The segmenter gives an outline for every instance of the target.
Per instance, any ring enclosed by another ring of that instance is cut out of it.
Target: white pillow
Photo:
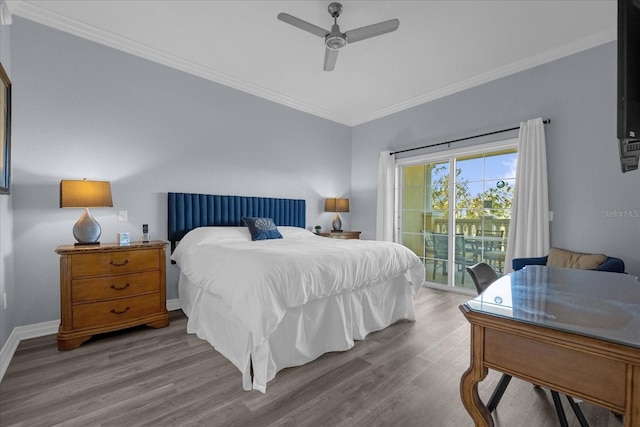
[[[247,227],[199,227],[190,231],[182,238],[170,258],[182,268],[187,260],[187,257],[194,251],[196,246],[213,243],[228,242],[251,242],[251,235]]]
[[[302,238],[315,237],[315,234],[310,231],[303,228],[290,226],[278,226],[278,229],[283,238],[287,239],[290,238]]]
[[[212,226],[210,227],[200,227],[192,230],[185,235],[181,241],[181,243],[188,239],[190,245],[191,244],[200,245],[210,243],[236,241],[251,241],[251,236],[247,226],[223,227]]]

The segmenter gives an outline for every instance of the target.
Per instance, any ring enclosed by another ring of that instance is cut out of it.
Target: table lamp
[[[335,216],[332,223],[333,231],[342,231],[342,223],[340,218],[337,212],[349,212],[349,199],[343,198],[327,198],[325,201],[325,212],[335,212]]]
[[[100,244],[98,240],[101,234],[101,228],[97,221],[92,217],[89,211],[89,207],[113,207],[110,185],[109,181],[89,181],[85,179],[83,180],[61,180],[60,185],[60,208],[84,208],[84,212],[73,228],[73,234],[77,241],[76,246],[85,245],[95,245]]]

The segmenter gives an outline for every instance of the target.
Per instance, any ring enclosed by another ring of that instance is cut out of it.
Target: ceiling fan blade
[[[329,31],[310,23],[293,16],[286,13],[281,13],[276,17],[282,21],[289,24],[320,37],[324,37],[329,34]]]
[[[347,39],[347,43],[353,43],[362,40],[380,35],[394,31],[399,27],[399,20],[397,19],[390,20],[367,26],[348,31],[345,34]]]
[[[324,67],[324,71],[333,71],[335,66],[336,61],[338,56],[339,50],[335,49],[329,49],[328,46],[325,50]]]

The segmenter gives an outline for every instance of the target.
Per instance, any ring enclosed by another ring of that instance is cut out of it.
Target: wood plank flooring
[[[457,307],[470,297],[423,288],[416,296],[417,322],[404,321],[370,335],[349,351],[327,354],[304,366],[282,370],[268,386],[266,394],[243,391],[240,372],[206,342],[186,333],[186,319],[181,311],[171,312],[171,326],[162,329],[136,328],[95,337],[75,350],[58,352],[54,335],[21,342],[0,385],[0,426],[374,426],[444,426],[461,427],[473,425],[459,399],[458,382],[469,363],[469,326]],[[549,391],[514,378],[494,415],[497,426],[545,427],[559,425]],[[606,410],[582,401],[581,406],[592,427],[619,427],[623,421]],[[501,375],[491,371],[479,387],[481,396],[486,402]],[[568,405],[564,402],[570,426],[580,425]]]

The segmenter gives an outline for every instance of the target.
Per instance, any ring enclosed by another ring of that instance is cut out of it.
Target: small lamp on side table
[[[325,212],[335,212],[335,216],[332,223],[333,231],[342,231],[342,223],[340,218],[337,212],[349,212],[349,199],[345,198],[327,198],[325,201]]]
[[[85,180],[61,180],[60,185],[60,208],[84,208],[84,212],[73,228],[73,234],[77,241],[76,246],[85,245],[95,245],[100,244],[98,240],[101,234],[101,228],[97,221],[92,217],[89,211],[89,207],[113,207],[110,185],[109,181],[89,181]]]

